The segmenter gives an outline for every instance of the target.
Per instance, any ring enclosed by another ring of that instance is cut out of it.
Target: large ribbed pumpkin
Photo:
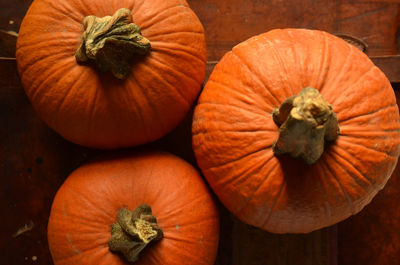
[[[201,95],[194,114],[193,129],[193,147],[199,166],[213,189],[225,206],[242,221],[274,233],[305,233],[334,224],[360,211],[384,186],[394,169],[399,155],[400,133],[399,114],[394,92],[389,81],[364,53],[341,39],[323,31],[300,29],[277,29],[251,38],[235,47],[222,58],[213,71]],[[330,113],[331,124],[324,124],[319,115]],[[323,141],[317,145],[313,145],[317,138]],[[319,102],[325,106],[323,111],[319,109]],[[312,124],[314,129],[308,130]]]
[[[185,0],[109,0],[105,1],[73,0],[34,0],[22,23],[17,44],[17,60],[20,76],[27,95],[38,114],[47,124],[65,138],[77,144],[99,148],[115,148],[139,145],[159,138],[173,129],[184,118],[198,94],[204,80],[206,55],[204,31],[200,22]]]
[[[120,224],[125,230],[123,216],[130,211],[136,211],[136,217],[156,223],[162,231],[156,242],[151,241],[138,256],[139,260],[134,264],[153,265],[213,265],[217,252],[219,233],[219,219],[216,205],[205,183],[197,171],[186,162],[170,154],[155,152],[145,152],[140,154],[128,154],[98,159],[78,168],[67,179],[57,193],[52,206],[48,227],[48,240],[51,253],[55,265],[90,265],[94,264],[115,265],[128,264],[124,255],[129,255],[142,247],[137,237],[127,235],[123,237],[128,242],[118,242],[119,238],[116,234],[113,242],[111,230],[115,230],[115,224]],[[114,251],[111,245],[121,247],[128,253]]]

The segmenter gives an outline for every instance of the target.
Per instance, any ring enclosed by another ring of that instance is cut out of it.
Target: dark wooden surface
[[[52,200],[58,188],[70,172],[89,158],[104,152],[78,146],[65,141],[43,123],[34,112],[21,86],[13,59],[0,59],[0,175],[3,183],[0,188],[0,209],[3,216],[0,220],[0,265],[18,264],[52,264],[46,237],[46,227]],[[301,27],[320,29],[333,33],[344,33],[360,39],[368,44],[367,53],[388,76],[392,82],[400,82],[399,36],[400,0],[373,1],[321,0],[284,1],[242,0],[189,0],[190,4],[205,26],[208,51],[207,73],[209,74],[217,61],[236,44],[252,36],[274,28]],[[274,235],[241,223],[221,205],[221,238],[216,265],[259,265],[263,264],[286,265],[362,265],[391,265],[400,264],[400,170],[398,166],[386,187],[362,212],[335,226],[302,235]],[[195,160],[191,148],[191,137],[190,132],[191,112],[180,126],[168,135],[148,147],[170,151],[195,165]],[[0,0],[0,29],[17,31],[31,0]],[[7,42],[0,41],[0,57],[12,56],[12,50]],[[399,83],[392,83],[400,101]]]

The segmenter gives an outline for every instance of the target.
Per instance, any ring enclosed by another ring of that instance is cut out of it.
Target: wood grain
[[[249,1],[245,0],[219,1],[190,0],[189,3],[199,16],[205,27],[208,49],[208,60],[218,60],[235,45],[253,36],[275,28],[284,28],[288,27],[318,29],[327,31],[331,33],[343,33],[355,36],[367,42],[369,48],[367,53],[371,56],[396,54],[398,49],[396,36],[399,25],[398,16],[400,8],[397,3],[380,2],[376,1],[372,2],[335,1],[317,0],[287,1],[272,0],[267,2],[260,0]]]
[[[0,132],[0,176],[4,182],[0,189],[0,210],[5,215],[0,221],[0,265],[18,264],[52,264],[46,237],[47,221],[52,200],[58,188],[71,171],[88,159],[103,152],[78,146],[65,141],[38,118],[25,95],[17,74],[15,59],[0,59],[0,121],[2,125]],[[208,76],[219,59],[236,44],[254,35],[279,27],[305,27],[325,30],[334,33],[347,33],[362,39],[368,43],[368,53],[377,65],[382,68],[392,81],[400,82],[399,35],[399,0],[375,1],[349,1],[305,0],[301,1],[223,0],[190,0],[189,3],[204,24],[207,36],[208,53],[207,74]],[[276,235],[268,233],[242,223],[234,217],[221,205],[221,237],[216,265],[259,265],[263,264],[286,265],[359,265],[391,265],[400,260],[400,205],[400,170],[398,166],[386,187],[362,212],[335,226],[302,235]],[[172,152],[196,166],[196,162],[191,147],[191,112],[175,130],[163,138],[146,146]],[[12,1],[0,0],[0,29],[17,31],[23,16],[32,0],[18,0]],[[393,84],[400,101],[400,85]]]

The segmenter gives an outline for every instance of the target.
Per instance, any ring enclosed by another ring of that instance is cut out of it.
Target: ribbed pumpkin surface
[[[53,260],[55,265],[69,265],[73,264],[86,265],[92,264],[107,265],[117,265],[127,264],[122,257],[110,251],[108,247],[108,242],[111,237],[111,225],[116,223],[117,211],[123,207],[132,210],[144,203],[151,206],[153,214],[157,219],[159,227],[163,230],[164,238],[146,247],[139,260],[134,264],[149,265],[179,265],[183,264],[200,265],[214,264],[218,245],[219,231],[219,220],[217,208],[202,178],[192,166],[177,157],[164,153],[148,152],[134,155],[117,156],[105,159],[100,159],[82,166],[72,173],[58,191],[52,206],[48,227],[48,240]]]
[[[396,164],[399,155],[400,137],[399,113],[392,87],[386,77],[361,51],[342,40],[325,32],[301,29],[272,30],[254,37],[236,46],[222,58],[213,71],[201,95],[195,111],[193,125],[193,147],[199,166],[213,189],[225,206],[244,222],[277,233],[304,233],[334,224],[360,211],[386,183]],[[316,88],[336,112],[341,133],[336,141],[325,146],[325,150],[318,163],[308,166],[299,160],[285,156],[275,157],[271,146],[278,137],[279,129],[272,119],[271,111],[289,97],[298,94],[303,88],[309,86]]]
[[[169,132],[183,119],[199,92],[204,79],[206,57],[204,31],[199,20],[184,0],[109,0],[105,1],[51,0],[35,0],[28,11],[22,23],[17,45],[17,61],[21,80],[28,96],[38,114],[48,125],[68,140],[86,146],[101,148],[114,148],[138,145],[157,139]],[[130,77],[124,81],[118,80],[110,74],[98,71],[94,65],[78,65],[74,55],[80,44],[83,31],[82,21],[85,17],[91,15],[102,17],[111,15],[120,8],[129,8],[132,12],[133,22],[141,27],[143,36],[150,40],[152,48],[149,54],[133,62]]]

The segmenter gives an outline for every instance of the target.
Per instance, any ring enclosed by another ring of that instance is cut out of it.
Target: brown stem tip
[[[151,241],[160,241],[163,237],[163,231],[158,227],[156,218],[152,214],[151,207],[145,204],[142,204],[134,210],[130,211],[125,208],[118,211],[117,218],[117,222],[111,226],[111,238],[108,244],[111,251],[122,253],[128,262],[136,262],[139,258],[140,253]]]
[[[129,63],[134,56],[138,54],[146,54],[151,48],[150,41],[142,36],[140,27],[132,22],[132,15],[129,9],[123,8],[116,11],[113,16],[106,16],[101,18],[94,16],[86,16],[83,22],[84,30],[82,37],[81,45],[75,53],[75,57],[78,63],[90,61],[94,61],[100,70],[105,71],[111,71],[116,78],[125,79],[129,76],[130,71],[130,67]]]
[[[333,141],[339,136],[339,129],[336,115],[333,111],[331,105],[327,103],[318,90],[311,87],[306,87],[297,95],[289,98],[284,101],[279,108],[274,109],[272,114],[274,122],[280,127],[279,132],[279,136],[277,140],[273,145],[273,150],[275,155],[288,154],[294,157],[300,157],[308,164],[313,164],[319,159],[323,152],[324,148],[324,140]]]

